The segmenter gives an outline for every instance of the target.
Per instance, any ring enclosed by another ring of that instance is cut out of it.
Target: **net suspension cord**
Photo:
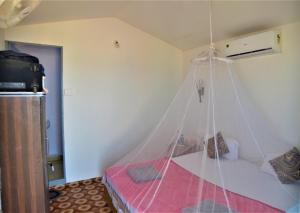
[[[218,173],[219,173],[220,178],[224,196],[228,207],[229,213],[232,213],[229,202],[227,194],[225,188],[224,178],[222,173],[221,166],[219,160],[219,155],[217,146],[216,129],[215,110],[214,95],[214,78],[213,73],[214,75],[213,62],[214,59],[213,59],[215,52],[215,50],[213,42],[212,21],[212,0],[209,0],[209,14],[210,34],[210,42],[209,59],[210,77],[211,85],[212,113],[213,128],[214,142],[217,158]]]
[[[179,133],[182,133],[177,131],[177,133],[176,133],[172,136],[171,140],[172,142],[175,138],[175,137],[177,138],[175,143],[173,145],[171,149],[171,152],[169,158],[172,158],[172,156],[175,150],[176,146],[178,142],[178,139],[181,134]],[[133,203],[135,203],[140,196],[141,196],[145,191],[147,195],[150,192],[154,186],[154,181],[150,186],[149,188],[141,190],[140,193],[139,192],[135,198],[134,197]],[[170,109],[172,104],[176,99],[178,95],[180,92],[178,92],[175,96],[175,97],[172,102],[164,116],[165,118],[168,113],[169,109]],[[194,77],[192,78],[195,79],[195,76],[196,70],[192,69],[191,70],[189,73]],[[168,161],[167,161],[163,163],[162,169],[165,170],[166,166],[168,165]],[[141,205],[142,201],[143,203],[144,197],[143,200],[138,203],[138,205]],[[179,90],[180,91],[183,89],[183,88],[184,83]],[[147,139],[149,140],[154,134],[150,134],[152,135]],[[161,123],[157,126],[161,126],[162,124],[162,122],[159,122]],[[163,151],[159,153],[161,154],[160,155],[164,153],[164,151]],[[193,93],[191,93],[191,98],[193,97]],[[196,67],[196,64],[193,65]],[[161,120],[166,120],[164,119],[163,119]],[[149,142],[148,140],[147,144]],[[194,80],[192,81],[195,82]],[[156,129],[158,129],[157,127]]]
[[[143,212],[145,212],[149,209],[153,202],[164,179],[167,171],[169,167],[171,160],[180,136],[184,127],[184,124],[187,116],[188,110],[189,109],[192,102],[193,98],[195,94],[191,90],[191,94],[188,100],[188,102],[185,108],[183,116],[180,123],[180,128],[177,135],[176,133],[175,135],[176,137],[174,145],[173,145],[171,153],[169,158],[168,158],[166,167],[163,169],[161,181],[158,184],[158,185],[155,190],[150,201],[149,201],[147,206]],[[142,199],[139,203],[137,207],[138,209],[140,206],[144,201],[144,200],[146,197],[150,192],[154,185],[153,186],[153,182],[151,186],[146,193]],[[195,71],[193,71],[193,84],[195,81]]]
[[[228,63],[227,65],[227,71],[230,77],[230,78],[237,101],[243,118],[246,124],[252,138],[262,158],[264,159],[266,156],[257,139],[254,133],[249,121],[246,116],[246,114],[243,107],[241,103],[240,96],[239,96],[237,88],[233,78],[233,73]],[[276,175],[276,180],[279,184],[279,185],[292,199],[297,200],[286,188],[287,187],[283,186],[277,176]]]
[[[222,172],[221,166],[219,160],[220,162],[220,158],[217,145],[216,129],[215,110],[215,102],[214,97],[215,99],[214,86],[214,78],[213,73],[214,71],[212,62],[212,58],[210,56],[209,66],[210,64],[210,79],[211,83],[212,109],[212,115],[213,127],[214,143],[217,157],[216,162],[218,167],[218,171],[220,178],[223,192],[229,212],[230,213],[232,212],[230,206],[227,194],[225,188],[224,178]]]
[[[236,86],[234,82],[232,71],[229,65],[227,63],[227,71],[229,75],[233,88],[235,95],[237,101],[243,118],[245,123],[256,146],[260,154],[263,159],[265,158],[265,155],[259,143],[256,138],[252,128],[246,116],[246,114],[241,103],[241,102]]]
[[[148,145],[152,138],[162,125],[166,119],[168,114],[170,110],[180,93],[183,89],[183,88],[184,83],[179,89],[176,94],[174,98],[172,100],[170,104],[167,109],[162,118],[159,122],[158,124],[152,132],[147,138],[145,142],[139,150],[134,154],[132,158],[130,158],[124,167],[114,174],[111,176],[114,177],[118,175],[123,171],[127,169],[131,162],[137,158],[142,152],[145,148],[147,144]]]
[[[204,143],[203,152],[204,150],[201,160],[201,174],[204,174],[204,172],[206,169],[207,150],[207,143],[209,135],[208,135],[210,123],[210,109],[211,97],[210,93],[211,93],[210,87],[209,87],[207,92],[208,94],[208,98],[207,103],[208,101],[207,108],[206,128],[205,133]],[[201,179],[201,183],[199,185],[199,189],[198,194],[200,198],[201,201],[202,199],[203,187],[204,183],[204,179]],[[200,208],[200,203],[199,206],[197,208],[198,211]]]
[[[212,2],[211,0],[207,1],[209,2],[209,20],[210,34],[210,46],[212,49],[213,45],[213,38],[212,23]]]

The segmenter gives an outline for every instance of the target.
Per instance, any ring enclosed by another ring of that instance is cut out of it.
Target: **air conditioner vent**
[[[274,53],[280,52],[280,38],[280,33],[276,31],[269,31],[267,32],[261,33],[241,38],[230,41],[225,44],[225,53],[226,57],[232,58],[234,59],[265,54]]]

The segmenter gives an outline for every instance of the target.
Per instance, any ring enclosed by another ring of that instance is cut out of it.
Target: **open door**
[[[50,181],[50,185],[64,183],[64,163],[63,159],[64,155],[63,142],[63,101],[62,94],[63,96],[62,82],[63,77],[62,66],[62,47],[44,45],[36,44],[32,44],[7,41],[7,49],[19,52],[23,52],[37,57],[39,58],[40,62],[44,67],[46,76],[45,85],[48,91],[46,98],[47,140],[47,148],[48,170],[48,177]]]

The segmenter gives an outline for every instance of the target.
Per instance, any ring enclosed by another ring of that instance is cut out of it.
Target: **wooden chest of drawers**
[[[4,213],[41,213],[48,212],[49,205],[48,196],[47,166],[45,144],[45,95],[0,95],[0,158],[2,189],[2,209]]]

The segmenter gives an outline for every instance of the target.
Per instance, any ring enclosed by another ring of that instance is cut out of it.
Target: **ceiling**
[[[116,17],[144,31],[169,43],[181,49],[185,50],[209,43],[209,26],[208,1],[189,1],[185,0],[177,1],[146,1],[142,0],[138,1],[113,1],[91,0],[42,0],[40,6],[20,24],[32,24],[49,22],[81,19],[103,17]],[[265,29],[292,22],[300,21],[300,0],[292,1],[288,0],[274,1],[269,0],[265,1],[254,0],[250,1],[240,0],[230,1],[218,0],[212,1],[213,25],[213,36],[215,41],[226,39],[248,33]]]

